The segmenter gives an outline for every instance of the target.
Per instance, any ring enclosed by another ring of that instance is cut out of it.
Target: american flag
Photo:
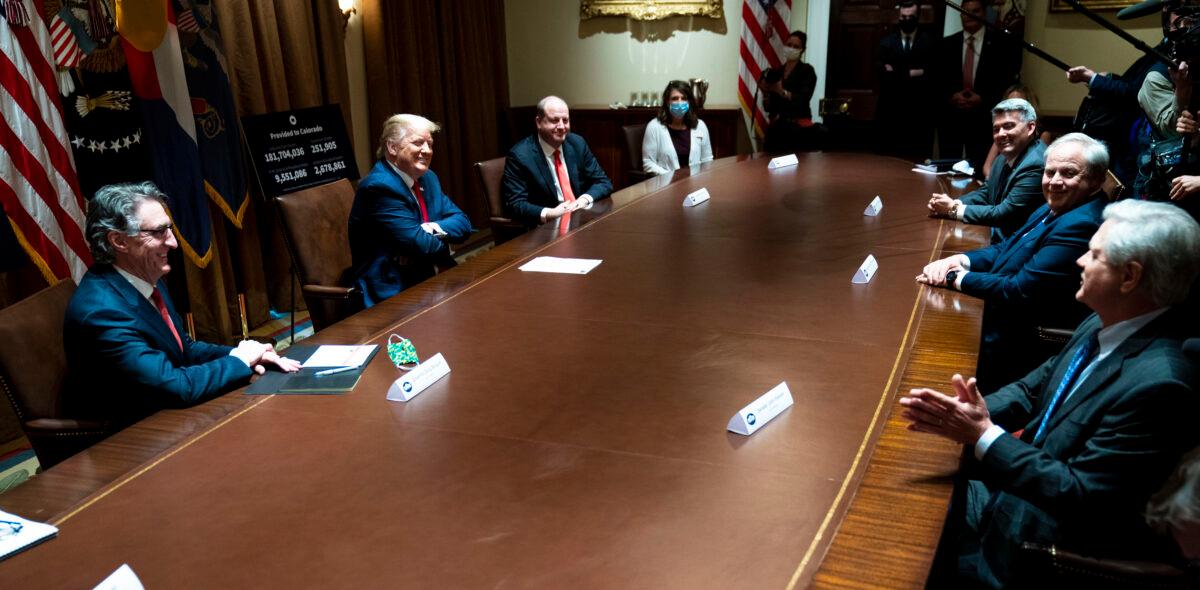
[[[762,105],[763,98],[760,92],[755,105],[755,96],[762,71],[769,67],[777,67],[781,64],[780,51],[789,33],[788,27],[791,17],[792,0],[744,0],[742,10],[742,27],[739,51],[740,55],[739,64],[738,97],[752,137],[761,137],[766,127],[766,120]]]
[[[22,247],[51,284],[66,278],[81,279],[92,260],[83,232],[85,204],[79,186],[68,142],[61,104],[57,99],[57,85],[51,36],[41,15],[31,0],[7,0],[9,12],[17,2],[29,17],[25,26],[0,17],[0,203]]]

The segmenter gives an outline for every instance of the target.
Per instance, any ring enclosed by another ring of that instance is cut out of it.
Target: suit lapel
[[[535,164],[534,169],[538,172],[544,187],[546,194],[550,196],[552,200],[556,200],[557,190],[556,192],[555,183],[548,165],[546,156],[542,150],[540,142],[536,133],[532,138],[529,155],[531,161]],[[566,163],[565,149],[563,152],[564,166]]]
[[[1154,340],[1152,336],[1158,332],[1156,325],[1163,318],[1160,316],[1124,341],[1107,357],[1097,365],[1084,381],[1079,384],[1073,395],[1063,403],[1051,418],[1047,426],[1050,430],[1056,426],[1077,407],[1106,385],[1118,375],[1126,359],[1139,353]]]
[[[173,336],[158,311],[151,302],[144,297],[123,277],[113,267],[110,272],[106,272],[103,276],[110,286],[130,308],[134,310],[140,320],[157,339],[156,347],[177,360],[181,360],[181,352]]]
[[[1022,249],[1020,244],[1027,240],[1036,240],[1063,217],[1058,216],[1042,224],[1042,220],[1049,212],[1049,205],[1044,205],[1035,211],[1025,225],[1009,238],[1012,242],[1008,246],[997,258],[993,268],[1000,268],[1016,252]]]

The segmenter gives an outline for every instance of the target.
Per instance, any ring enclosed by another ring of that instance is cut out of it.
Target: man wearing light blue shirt
[[[1082,283],[1075,297],[1096,313],[1084,321],[1061,353],[1021,379],[984,398],[980,396],[973,380],[954,375],[952,396],[926,388],[913,390],[901,401],[912,430],[940,435],[969,447],[931,579],[932,586],[1003,588],[1010,580],[1013,561],[1023,542],[1054,545],[1096,557],[1161,558],[1175,550],[1169,540],[1152,534],[1140,515],[1150,495],[1160,486],[1183,453],[1200,442],[1194,419],[1200,406],[1195,394],[1196,370],[1180,350],[1183,310],[1171,308],[1183,301],[1200,267],[1200,226],[1179,208],[1157,203],[1126,201],[1110,205],[1104,212],[1105,221],[1077,262],[1082,268]]]

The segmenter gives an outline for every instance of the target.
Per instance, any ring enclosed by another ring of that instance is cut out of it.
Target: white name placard
[[[776,169],[790,166],[794,166],[798,164],[798,157],[794,154],[788,154],[790,155],[776,157],[769,161],[768,169]]]
[[[741,410],[730,419],[727,429],[735,433],[748,436],[776,417],[785,410],[793,405],[793,399],[786,382],[782,382]]]
[[[864,216],[877,216],[881,211],[883,207],[883,203],[880,196],[877,195],[868,205],[864,211]]]
[[[872,255],[868,255],[856,272],[851,283],[860,284],[868,283],[873,277],[878,269],[878,263]]]
[[[395,381],[389,388],[387,395],[387,400],[408,402],[431,385],[449,373],[450,368],[441,353],[437,353]]]
[[[687,207],[692,207],[700,204],[710,199],[710,194],[706,188],[702,188],[687,195],[682,204]]]
[[[143,586],[136,574],[128,564],[124,564],[116,570],[96,586],[93,590],[145,590]]]

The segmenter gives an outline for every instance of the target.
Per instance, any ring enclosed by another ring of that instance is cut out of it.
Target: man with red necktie
[[[517,142],[507,155],[502,186],[505,210],[509,216],[531,228],[551,221],[558,225],[559,233],[565,233],[570,225],[570,214],[574,211],[590,207],[595,201],[609,197],[613,186],[583,138],[570,132],[570,119],[568,105],[559,97],[549,96],[538,102],[536,119],[537,133]]]
[[[448,244],[464,241],[473,231],[467,216],[443,192],[437,175],[429,168],[433,154],[433,134],[441,129],[437,124],[419,115],[397,114],[385,121],[376,155],[378,160],[370,172],[359,184],[348,221],[354,278],[365,307],[369,307],[434,275],[437,267],[446,268],[455,266]]]
[[[271,345],[248,340],[234,348],[192,340],[184,329],[161,280],[170,270],[167,253],[178,246],[166,208],[166,196],[151,182],[132,184],[109,185],[100,189],[89,203],[86,234],[95,262],[84,276],[70,301],[64,323],[64,344],[69,366],[63,404],[69,416],[107,421],[114,427],[123,427],[162,409],[195,404],[246,384],[254,373],[263,373],[269,364],[286,371],[298,371],[300,363],[277,355]]]

